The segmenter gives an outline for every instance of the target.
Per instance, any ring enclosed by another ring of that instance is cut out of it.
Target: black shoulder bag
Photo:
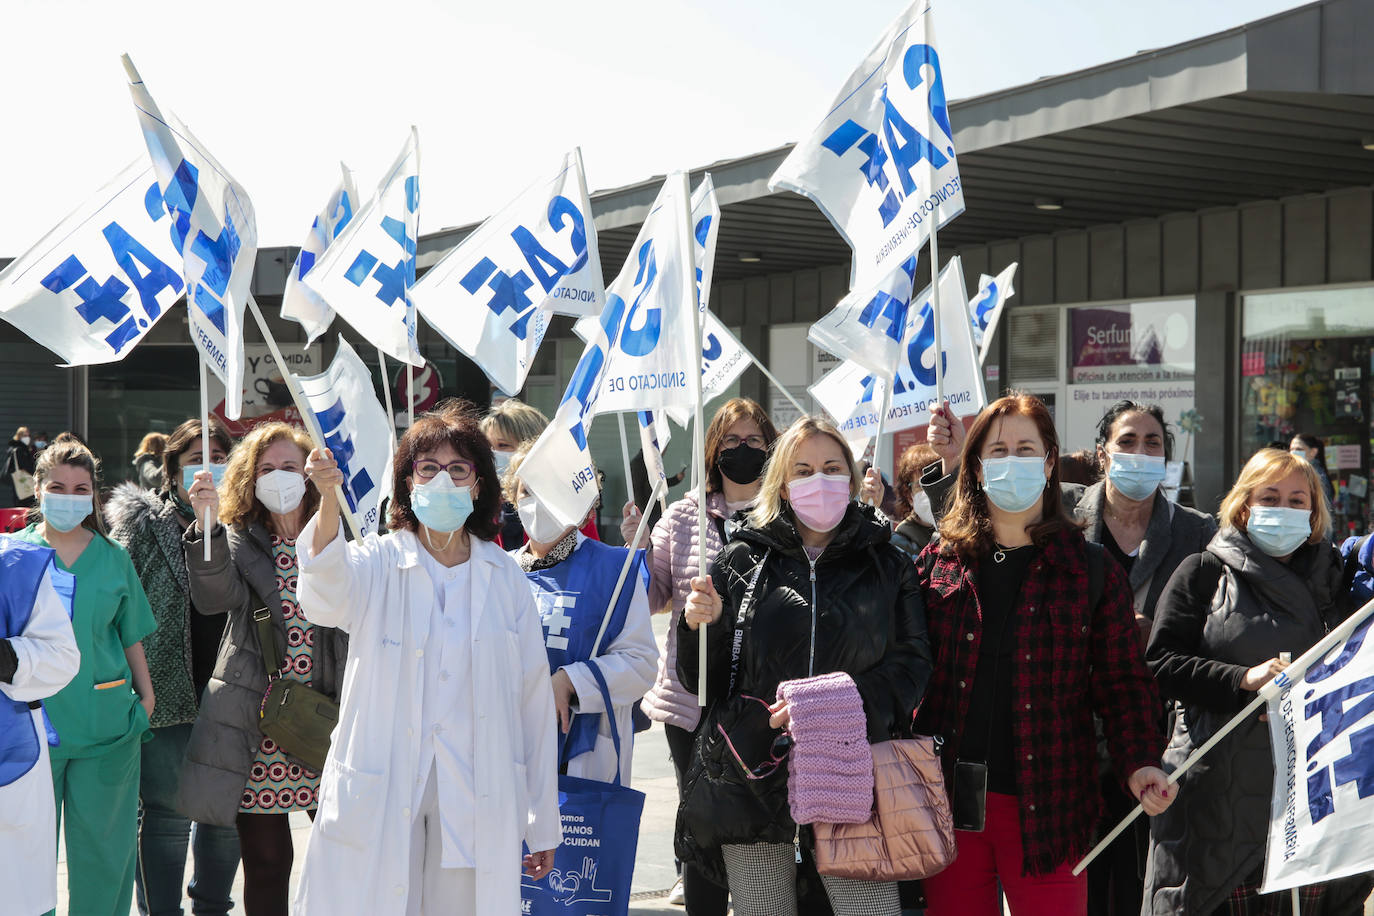
[[[319,772],[323,767],[330,744],[331,735],[339,719],[339,705],[325,694],[298,681],[282,676],[280,670],[274,670],[269,658],[276,655],[271,613],[266,606],[252,612],[269,685],[260,704],[260,731],[275,742],[287,755],[298,759],[312,771]]]

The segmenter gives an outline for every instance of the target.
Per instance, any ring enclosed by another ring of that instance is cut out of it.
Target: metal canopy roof
[[[1361,147],[1363,138],[1374,138],[1374,59],[1364,51],[1374,40],[1374,5],[1364,0],[1324,0],[1231,30],[1081,71],[951,104],[967,211],[941,231],[941,242],[951,248],[1199,209],[1374,184],[1374,153]],[[811,201],[791,193],[769,194],[766,181],[790,150],[789,146],[692,170],[693,185],[710,170],[723,210],[714,276],[735,279],[848,262],[849,249]],[[591,195],[606,280],[616,275],[664,178],[659,175],[636,184]],[[476,226],[427,235],[420,241],[420,267],[429,266]],[[1037,197],[1063,202],[1058,211],[1036,209]],[[741,252],[759,255],[757,263],[740,262]]]

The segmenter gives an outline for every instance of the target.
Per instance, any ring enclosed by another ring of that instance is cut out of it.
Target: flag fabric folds
[[[595,231],[579,151],[567,152],[556,174],[534,184],[498,213],[490,217],[430,269],[414,290],[415,304],[424,317],[451,344],[479,364],[496,386],[510,396],[521,389],[553,314],[596,316],[603,310],[605,291]]]
[[[934,359],[934,313],[931,300],[930,287],[912,300],[896,370],[878,374],[853,361],[846,361],[808,389],[815,399],[834,419],[848,442],[865,441],[874,434],[885,389],[892,379],[891,404],[882,430],[892,432],[928,424],[936,398]],[[954,257],[939,274],[944,383],[946,398],[956,413],[967,416],[987,403],[971,333],[960,258]]]
[[[162,203],[171,218],[171,241],[181,254],[192,340],[209,367],[226,386],[225,417],[237,420],[241,415],[243,368],[243,319],[256,259],[257,233],[254,212],[247,193],[174,115],[163,116],[127,55],[123,59],[130,81],[130,90],[161,193]]]
[[[411,294],[415,281],[420,195],[418,134],[413,126],[405,144],[369,201],[363,205],[304,277],[304,285],[331,307],[371,343],[382,349],[387,356],[417,367],[425,365],[417,347],[415,310]]]
[[[822,349],[883,376],[889,375],[899,359],[907,326],[908,307],[912,297],[917,260],[915,254],[898,265],[877,283],[852,290],[828,313],[808,329],[808,340]]]
[[[323,438],[344,476],[342,488],[349,508],[358,520],[363,537],[378,530],[378,517],[382,496],[391,492],[391,426],[385,410],[377,400],[370,371],[351,346],[340,335],[337,353],[326,372],[313,376],[298,377],[298,381]]]
[[[770,190],[790,190],[812,199],[854,250],[852,286],[864,287],[887,275],[922,246],[938,221],[940,228],[963,211],[964,202],[929,0],[917,0],[890,26],[842,87],[829,111],[810,135],[797,144],[770,180]]]
[[[974,342],[978,349],[978,361],[980,366],[984,364],[1004,306],[1009,298],[1015,294],[1013,279],[1018,263],[1013,262],[995,277],[984,274],[980,275],[979,292],[969,304],[969,310]]]
[[[112,362],[127,354],[179,298],[183,290],[182,257],[173,240],[173,221],[163,204],[157,177],[147,161],[139,159],[125,169],[0,273],[0,316],[61,358],[68,366]]]
[[[636,415],[641,447],[641,452],[649,482],[651,488],[661,480],[665,485],[665,494],[667,477],[663,459],[663,451],[669,443],[671,434],[670,425],[657,414],[651,411],[638,411]]]
[[[1374,639],[1370,639],[1374,608],[1371,602],[1351,618],[1328,637],[1329,649],[1316,651],[1305,669],[1307,653],[1279,675],[1268,692],[1267,713],[1275,770],[1262,893],[1266,894],[1374,870]]]
[[[359,200],[352,176],[346,166],[341,163],[341,180],[330,196],[325,206],[316,216],[286,280],[281,309],[282,317],[299,322],[307,331],[307,345],[313,342],[327,330],[335,314],[326,301],[304,283],[304,279],[335,238],[339,236],[350,222],[359,205]]]
[[[696,268],[682,263],[680,238],[686,229],[688,201],[679,199],[680,175],[673,175],[664,184],[635,241],[622,271],[607,289],[606,312],[614,306],[624,310],[624,327],[608,352],[602,391],[595,402],[595,413],[674,409],[694,410],[695,394],[690,372],[700,372],[700,340],[695,338],[692,315],[687,309],[699,304],[683,302],[684,271]],[[595,339],[602,333],[595,318],[587,317],[576,322],[575,330],[586,342]]]

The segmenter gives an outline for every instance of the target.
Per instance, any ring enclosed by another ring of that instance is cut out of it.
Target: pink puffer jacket
[[[697,696],[684,689],[676,676],[677,624],[690,591],[690,579],[698,575],[699,554],[697,500],[694,491],[689,493],[670,505],[653,529],[651,537],[649,599],[650,608],[656,613],[671,609],[672,617],[667,636],[666,652],[661,654],[656,682],[642,702],[642,709],[650,719],[679,727],[689,731],[695,730],[700,718]],[[723,546],[715,519],[727,519],[728,511],[723,493],[712,493],[707,496],[706,557],[708,569]]]

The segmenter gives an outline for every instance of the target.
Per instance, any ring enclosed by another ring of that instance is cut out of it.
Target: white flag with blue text
[[[790,190],[811,198],[854,250],[852,286],[866,286],[887,275],[923,245],[937,221],[940,227],[964,211],[964,202],[929,0],[917,0],[892,24],[846,82],[815,131],[797,144],[769,181],[770,190]]]
[[[591,456],[588,435],[598,399],[602,395],[605,372],[609,364],[608,355],[617,344],[627,318],[627,305],[621,297],[612,295],[598,318],[554,417],[531,448],[519,471],[520,479],[564,525],[580,525],[595,501],[598,489]]]
[[[301,323],[307,334],[307,344],[312,343],[327,330],[335,314],[324,299],[302,282],[336,237],[341,235],[360,204],[352,176],[346,166],[341,163],[341,180],[330,196],[325,206],[316,216],[286,280],[281,307],[282,317]]]
[[[651,489],[661,481],[665,484],[663,492],[666,495],[666,471],[663,461],[663,451],[668,445],[671,435],[670,425],[661,415],[651,411],[638,411],[636,415],[641,447],[641,453]]]
[[[165,207],[172,219],[171,238],[182,256],[191,339],[210,368],[225,385],[224,417],[235,421],[241,415],[244,361],[242,325],[256,260],[257,234],[254,212],[247,193],[174,115],[163,116],[127,55],[123,59],[130,81],[130,89]]]
[[[1263,884],[1259,892],[1266,894],[1374,870],[1374,638],[1374,602],[1360,609],[1266,686],[1268,725],[1275,770]]]
[[[500,390],[512,396],[522,388],[552,315],[597,316],[603,308],[605,292],[595,230],[579,151],[567,152],[556,174],[536,183],[498,213],[490,217],[430,269],[414,289],[413,298],[421,314],[448,342],[476,362]]]
[[[381,499],[391,489],[392,429],[385,410],[377,399],[370,371],[347,341],[340,335],[336,354],[328,369],[320,375],[299,377],[298,381],[325,442],[344,477],[342,488],[350,510],[354,513],[364,537],[377,530]]]
[[[105,363],[121,359],[177,301],[183,291],[182,257],[172,240],[172,220],[162,202],[156,174],[144,159],[132,163],[26,252],[0,272],[0,316],[70,365]]]
[[[935,405],[934,320],[930,286],[917,297],[913,298],[895,372],[876,373],[852,361],[845,361],[808,390],[834,419],[845,438],[851,442],[872,436],[877,426],[878,416],[889,378],[893,380],[891,403],[883,431],[893,432],[929,423],[931,407]],[[945,397],[957,414],[967,416],[977,412],[987,402],[971,334],[960,259],[952,258],[940,273],[941,336]]]
[[[974,342],[979,352],[979,366],[985,363],[1004,306],[1009,298],[1015,294],[1013,279],[1018,263],[1013,262],[995,277],[984,274],[980,275],[979,291],[968,305]]]
[[[695,396],[690,373],[699,371],[701,350],[698,339],[694,344],[693,319],[689,309],[701,303],[683,303],[684,270],[696,271],[696,265],[683,265],[681,238],[686,229],[688,201],[679,200],[680,177],[673,175],[666,180],[640,230],[621,272],[607,289],[607,310],[618,300],[626,310],[624,326],[609,355],[602,392],[596,403],[596,413],[627,412],[642,410],[694,409]],[[598,333],[595,318],[582,318],[573,328],[586,341]],[[702,247],[692,240],[694,253]]]
[[[400,154],[384,176],[372,198],[361,207],[304,278],[304,283],[364,337],[391,358],[419,367],[425,364],[418,351],[412,290],[415,282],[420,195],[418,134],[413,126]]]
[[[898,360],[908,322],[908,310],[912,296],[917,260],[913,254],[876,283],[852,290],[829,312],[808,329],[808,340],[825,351],[858,364],[880,375],[888,375]]]

